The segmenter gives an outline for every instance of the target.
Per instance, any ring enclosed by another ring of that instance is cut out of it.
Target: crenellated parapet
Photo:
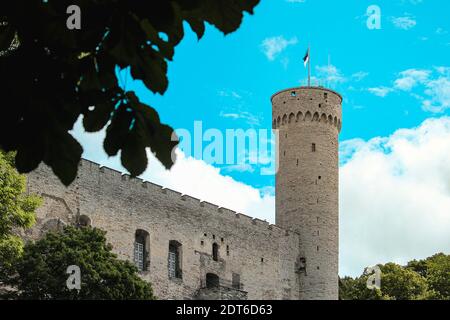
[[[313,122],[334,127],[340,132],[342,125],[342,114],[341,110],[342,98],[339,94],[331,90],[320,87],[301,87],[283,90],[272,96],[273,112],[272,125],[274,129],[280,129],[286,126],[302,125]]]
[[[138,177],[132,177],[119,171],[103,166],[90,160],[82,159],[79,164],[78,177],[71,188],[75,188],[76,182],[83,176],[92,177],[96,177],[99,182],[106,180],[112,183],[119,188],[126,190],[132,190],[143,196],[153,197],[160,195],[164,195],[167,199],[167,203],[178,203],[182,205],[188,204],[192,206],[197,206],[199,210],[204,210],[213,214],[217,214],[221,215],[227,219],[232,219],[253,229],[267,232],[276,236],[282,236],[286,235],[286,231],[278,226],[269,223],[269,222],[254,218],[227,208],[222,207],[177,191],[145,180]],[[55,181],[58,179],[51,173],[51,169],[45,166],[42,166],[32,175],[37,176],[54,177]],[[64,188],[61,184],[61,188]]]

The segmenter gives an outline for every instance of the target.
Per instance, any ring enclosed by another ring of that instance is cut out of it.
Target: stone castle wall
[[[300,252],[304,269],[300,277],[300,299],[338,299],[338,230],[339,226],[338,185],[338,137],[341,127],[342,112],[341,108],[342,100],[341,96],[330,90],[317,87],[300,87],[281,91],[272,97],[273,111],[273,128],[279,130],[279,168],[276,179],[276,224],[282,228],[295,230],[300,236]]]
[[[48,167],[42,165],[35,171],[28,175],[28,191],[41,195],[44,199],[44,204],[37,212],[37,226],[26,235],[31,238],[39,238],[45,232],[67,223],[76,223],[81,217],[90,221],[92,226],[107,230],[107,238],[120,258],[133,261],[135,236],[136,230],[143,230],[149,233],[149,246],[148,271],[141,272],[141,276],[152,283],[155,294],[162,299],[194,299],[206,284],[206,273],[214,273],[226,282],[232,282],[233,273],[239,276],[241,282],[238,298],[245,296],[249,299],[299,299],[300,283],[298,272],[300,261],[299,235],[295,232],[285,230],[279,227],[199,200],[139,179],[134,179],[86,160],[81,161],[76,181],[68,189],[60,183]],[[176,240],[181,246],[180,254],[182,279],[169,279],[168,272],[169,241]],[[212,243],[219,244],[219,259],[215,262],[212,257]],[[221,290],[229,296],[233,291]]]

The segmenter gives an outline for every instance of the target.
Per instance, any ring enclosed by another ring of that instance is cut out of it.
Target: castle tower
[[[341,128],[342,110],[342,97],[336,92],[320,87],[301,87],[281,91],[272,96],[273,114],[273,129],[279,129],[279,167],[276,177],[276,224],[284,228],[297,231],[300,235],[300,249],[301,255],[298,265],[300,292],[299,299],[338,299],[338,239],[339,219],[338,196],[338,136]]]

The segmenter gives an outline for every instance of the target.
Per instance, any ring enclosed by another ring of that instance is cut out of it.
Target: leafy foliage
[[[14,153],[5,153],[0,150],[0,284],[11,268],[15,259],[22,254],[23,248],[23,241],[17,236],[15,231],[22,229],[30,228],[35,223],[35,216],[34,212],[41,203],[41,199],[36,196],[25,194],[26,180],[24,176],[19,174],[13,166],[14,158]]]
[[[440,253],[426,259],[417,261],[417,260],[410,261],[405,267],[392,263],[388,263],[384,265],[379,265],[382,273],[381,278],[381,290],[369,290],[366,285],[368,276],[363,275],[354,279],[350,277],[344,277],[339,280],[339,295],[342,300],[425,300],[433,299],[450,300],[450,256]]]
[[[205,23],[211,24],[226,34],[235,31],[240,25],[245,11],[251,13],[260,0],[173,0],[153,1],[131,0],[17,0],[0,2],[0,22],[7,22],[0,26],[0,58],[2,105],[0,116],[0,148],[17,151],[16,164],[19,172],[26,173],[36,168],[42,161],[50,166],[64,184],[69,185],[76,176],[77,168],[82,152],[82,147],[69,133],[77,119],[82,115],[85,129],[89,132],[95,132],[107,127],[107,134],[104,144],[105,151],[111,156],[120,153],[123,165],[134,176],[141,174],[147,166],[146,147],[150,149],[168,169],[173,163],[171,153],[178,140],[172,138],[173,129],[161,122],[155,109],[138,101],[133,92],[126,92],[120,87],[116,74],[116,67],[123,68],[129,67],[132,77],[143,81],[146,87],[155,93],[164,94],[168,86],[167,71],[167,62],[172,60],[175,48],[184,37],[184,22],[188,23],[200,40],[205,32]],[[81,30],[70,30],[66,27],[67,7],[76,3],[81,9]],[[11,49],[13,42],[20,44]]]
[[[17,261],[15,268],[17,275],[10,278],[8,285],[17,289],[15,298],[24,299],[108,299],[121,300],[125,299],[142,300],[154,299],[151,286],[137,275],[137,268],[129,262],[120,260],[111,251],[111,246],[106,243],[105,232],[91,227],[82,228],[66,227],[63,232],[58,233],[54,232],[47,233],[45,237],[33,243],[25,245],[23,257]],[[80,266],[81,272],[81,290],[68,290],[66,283],[68,277],[67,268],[72,265]]]

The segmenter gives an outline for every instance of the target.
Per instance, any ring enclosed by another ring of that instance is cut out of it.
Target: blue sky
[[[163,121],[175,128],[193,129],[194,121],[202,121],[204,129],[271,129],[271,111],[270,96],[279,90],[300,85],[307,75],[302,59],[310,43],[313,80],[336,90],[343,95],[343,129],[341,133],[341,274],[358,275],[364,266],[380,262],[393,261],[403,263],[409,259],[427,256],[439,251],[450,251],[450,172],[449,168],[450,148],[450,80],[450,21],[448,17],[450,2],[446,0],[333,1],[329,0],[262,0],[252,16],[247,15],[238,31],[226,37],[210,26],[200,42],[187,26],[185,40],[177,47],[174,61],[169,64],[169,89],[163,97],[150,93],[141,83],[121,74],[122,82],[127,89],[136,91],[140,99],[157,109]],[[236,170],[206,163],[181,154],[181,161],[172,172],[166,172],[155,163],[150,163],[149,170],[143,176],[148,179],[236,210],[273,221],[274,211],[273,199],[274,176],[265,176],[250,168]],[[121,170],[118,159],[107,158],[100,150],[102,135],[86,135],[78,124],[74,132],[85,148],[84,157]],[[369,30],[366,24],[368,6],[376,4],[381,10],[381,30]]]
[[[305,80],[306,72],[301,60],[309,43],[312,51],[312,76],[320,79],[320,83],[338,90],[344,97],[344,124],[340,139],[363,138],[388,135],[398,128],[416,126],[432,114],[422,108],[422,102],[411,93],[423,95],[424,88],[417,85],[417,92],[394,90],[381,97],[387,89],[392,87],[400,72],[411,69],[432,69],[439,66],[445,66],[450,55],[450,25],[448,17],[450,2],[441,0],[400,0],[375,2],[381,9],[381,30],[369,30],[366,26],[366,10],[374,1],[339,1],[311,0],[304,1],[274,0],[262,0],[253,16],[247,15],[239,31],[225,37],[213,27],[208,28],[204,38],[199,43],[188,27],[185,39],[177,48],[174,60],[169,67],[170,87],[163,97],[149,93],[139,82],[127,81],[127,88],[136,90],[140,98],[157,109],[163,121],[176,128],[192,129],[194,121],[201,120],[204,128],[215,128],[223,130],[229,128],[270,128],[271,118],[270,96],[278,90],[298,85]],[[232,177],[258,187],[273,183],[273,178],[230,171]],[[272,46],[287,44],[280,52],[271,53],[263,45],[265,39],[272,39]],[[333,68],[327,68],[329,56]]]

